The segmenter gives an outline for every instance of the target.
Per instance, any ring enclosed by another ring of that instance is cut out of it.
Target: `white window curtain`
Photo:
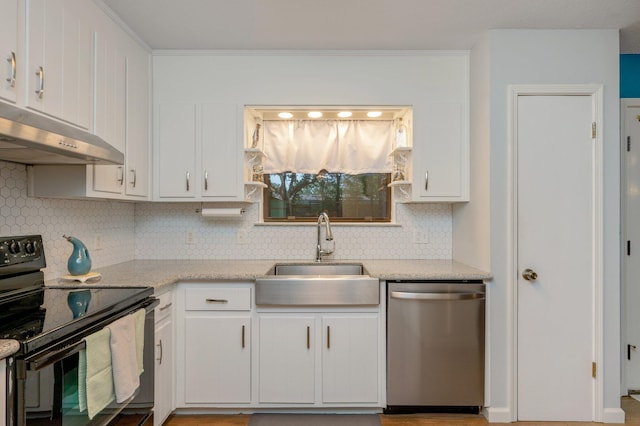
[[[294,172],[315,174],[322,170],[332,173],[356,174],[373,173],[391,173],[392,164],[389,154],[392,148],[394,129],[394,121],[373,121],[309,120],[287,121],[265,120],[263,124],[263,137],[265,158],[263,162],[264,173]]]

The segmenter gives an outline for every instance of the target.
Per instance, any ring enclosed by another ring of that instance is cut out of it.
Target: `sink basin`
[[[379,281],[365,274],[362,264],[331,264],[311,263],[309,264],[276,264],[267,276],[256,279],[256,305],[261,306],[334,306],[357,305],[379,305]]]
[[[273,271],[273,275],[364,275],[364,269],[362,264],[334,264],[310,263],[308,264],[275,264]]]

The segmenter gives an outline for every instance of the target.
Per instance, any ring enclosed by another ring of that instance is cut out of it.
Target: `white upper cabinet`
[[[17,97],[17,91],[20,86],[20,80],[17,74],[18,66],[18,61],[22,61],[18,54],[18,0],[0,0],[0,41],[0,99],[16,103]]]
[[[196,173],[196,105],[188,103],[164,103],[156,106],[154,118],[156,124],[155,141],[154,149],[156,150],[158,161],[156,173],[159,190],[159,198],[195,198],[195,190],[194,181]]]
[[[96,63],[96,133],[115,147],[125,153],[125,165],[115,165],[93,166],[92,177],[93,185],[92,190],[99,194],[114,194],[121,198],[132,199],[149,196],[149,54],[123,35],[120,29],[111,24],[96,33],[97,58]]]
[[[95,51],[95,65],[89,67],[93,70],[92,85],[88,91],[96,94],[91,97],[93,105],[83,108],[94,117],[93,133],[125,154],[125,165],[37,165],[30,169],[30,194],[34,196],[51,197],[84,197],[135,200],[145,200],[149,198],[150,176],[149,98],[150,80],[150,54],[102,11],[90,2],[84,2],[86,6],[94,6],[85,13],[84,21],[91,24],[91,51]],[[42,10],[33,1],[33,21]],[[94,56],[87,52],[86,56],[93,64]],[[51,84],[47,78],[45,88]],[[44,101],[45,97],[33,101]]]
[[[413,190],[413,201],[469,201],[469,143],[467,131],[467,117],[468,113],[466,104],[459,102],[442,102],[425,104],[425,112],[422,125],[422,135],[420,139],[414,142],[412,186]]]
[[[161,159],[154,165],[156,178],[160,181],[156,194],[161,198],[208,200],[207,195],[202,191],[203,173],[208,172],[210,183],[212,167],[205,165],[213,156],[206,153],[206,148],[227,160],[226,164],[214,168],[226,171],[229,189],[237,187],[241,193],[245,173],[241,163],[236,173],[226,168],[242,159],[243,141],[246,137],[242,130],[236,131],[236,142],[231,145],[221,142],[207,147],[202,139],[211,129],[219,140],[230,140],[233,131],[223,123],[216,123],[213,130],[213,122],[203,117],[207,109],[202,106],[208,102],[249,107],[264,105],[301,106],[308,105],[400,107],[411,110],[411,132],[409,145],[395,155],[394,162],[409,161],[404,165],[404,176],[393,182],[396,201],[406,202],[464,202],[469,200],[469,53],[450,52],[414,52],[380,53],[360,52],[311,54],[291,52],[268,54],[233,52],[194,53],[184,52],[160,52],[153,56],[155,116],[155,126],[160,133],[155,135],[154,148],[159,150]],[[165,113],[171,104],[190,104],[195,108],[189,120],[195,128],[182,133],[175,128],[184,125]],[[185,190],[187,169],[177,169],[177,163],[187,154],[180,149],[197,154],[199,171],[190,172],[191,192]],[[251,191],[260,193],[260,184],[247,179],[248,185],[256,185]],[[177,175],[177,180],[167,183],[168,175]],[[242,115],[237,113],[236,120],[242,120]],[[172,185],[176,185],[180,191],[174,191]],[[223,194],[220,199],[226,199],[229,195]],[[168,156],[175,156],[175,162]]]
[[[242,151],[241,136],[239,136],[238,107],[234,104],[206,102],[200,103],[178,102],[162,102],[156,105],[155,116],[156,129],[154,147],[157,153],[156,173],[157,179],[157,197],[162,200],[171,199],[188,199],[212,201],[242,201]]]
[[[27,0],[27,89],[26,106],[86,129],[92,129],[93,98],[92,84],[93,46],[93,32],[91,28],[91,22],[86,3],[78,0]]]

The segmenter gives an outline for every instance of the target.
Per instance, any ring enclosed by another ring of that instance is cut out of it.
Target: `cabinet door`
[[[322,321],[323,333],[323,348],[322,355],[323,403],[374,403],[378,401],[378,345],[378,316],[372,316],[344,317],[325,316]]]
[[[314,368],[315,364],[314,319],[313,315],[305,317],[260,317],[259,348],[259,403],[315,403],[315,373]]]
[[[420,115],[425,117],[426,123],[420,123],[420,129],[422,133],[414,136],[413,171],[413,184],[414,201],[468,201],[469,197],[468,190],[469,184],[468,140],[464,104],[456,102],[449,103],[435,103],[427,106],[427,111]]]
[[[17,62],[20,58],[17,57],[17,25],[18,19],[17,14],[18,0],[0,0],[0,38],[0,98],[16,103],[17,95],[17,88],[19,80],[17,74],[18,66]]]
[[[155,380],[154,413],[154,426],[161,425],[173,410],[173,391],[174,387],[173,378],[173,346],[172,319],[170,317],[156,324],[155,333],[155,367],[154,376]]]
[[[27,106],[84,128],[90,128],[93,111],[92,69],[93,61],[93,33],[89,25],[89,21],[84,14],[86,5],[81,2],[57,0],[29,0],[27,10],[28,56],[27,75],[28,87]]]
[[[238,133],[238,112],[235,104],[226,104],[206,103],[201,105],[202,117],[202,177],[202,194],[203,198],[230,199],[239,199],[242,190],[241,183],[241,170],[240,163],[242,151],[242,147]]]
[[[147,197],[149,193],[149,164],[150,158],[149,135],[149,55],[141,49],[136,49],[128,56],[127,65],[127,90],[126,101],[127,105],[126,134],[127,143],[126,150],[126,186],[125,191],[128,196]]]
[[[159,188],[158,193],[160,198],[168,198],[172,197],[187,198],[195,198],[196,186],[196,105],[187,103],[162,103],[157,106],[157,143],[155,147],[158,151],[157,177]]]
[[[185,403],[251,403],[251,370],[250,317],[217,317],[188,317],[184,320],[186,325],[185,346]]]
[[[123,50],[104,30],[96,35],[97,46],[96,65],[96,112],[95,133],[118,150],[125,153],[125,116],[126,106],[125,101],[126,91],[125,87],[126,65],[126,58]],[[122,194],[124,187],[125,171],[123,165],[98,165],[93,167],[93,191]]]

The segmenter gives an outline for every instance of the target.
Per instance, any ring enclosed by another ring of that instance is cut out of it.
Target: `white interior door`
[[[591,96],[536,95],[517,97],[516,139],[517,163],[517,404],[518,420],[589,421],[593,419],[595,381],[592,377],[592,363],[594,359],[594,197],[594,139],[592,139],[593,101]],[[523,278],[526,269],[534,271],[538,278]]]
[[[625,243],[629,240],[629,246],[624,249],[623,256],[624,290],[625,334],[623,338],[624,350],[624,362],[626,387],[623,392],[640,390],[640,310],[638,306],[640,299],[640,219],[640,146],[640,99],[626,99],[622,112],[625,142],[629,145],[622,148],[625,156],[624,167],[625,171],[623,201],[625,205],[624,214],[625,218],[624,222],[623,239]]]

